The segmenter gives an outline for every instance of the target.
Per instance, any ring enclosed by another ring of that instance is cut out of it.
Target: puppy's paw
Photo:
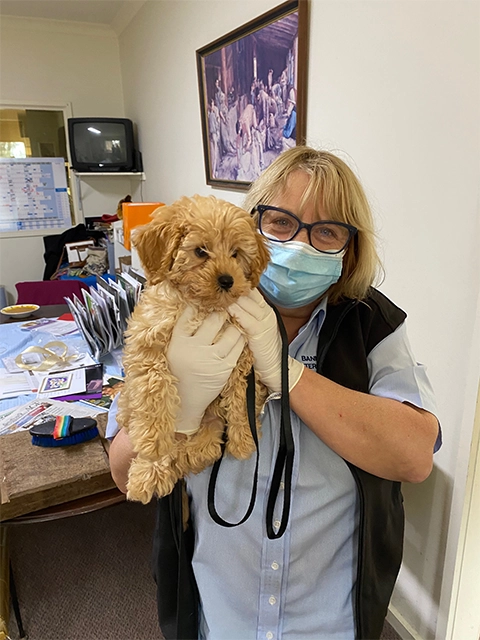
[[[155,493],[159,498],[168,495],[172,491],[179,477],[172,463],[172,459],[169,455],[164,457],[158,462],[154,462],[144,459],[139,456],[132,461],[129,472],[129,476],[127,484],[127,499],[141,502],[145,504],[149,503]]]
[[[128,501],[133,501],[140,502],[143,504],[148,504],[152,500],[154,493],[153,488],[142,488],[134,486],[133,487],[130,482],[127,485],[127,492],[126,496]]]

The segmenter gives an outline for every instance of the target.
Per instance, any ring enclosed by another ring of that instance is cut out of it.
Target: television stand
[[[125,193],[133,193],[146,179],[146,174],[142,172],[77,172],[70,167],[73,198],[77,205],[76,208],[80,215],[79,222],[83,222],[88,217],[96,217],[84,211],[82,189],[82,183],[87,186],[87,196],[93,192],[101,193],[97,187],[102,188],[102,179],[107,178],[114,181],[112,184],[114,193],[116,190],[114,186],[116,178],[119,186],[123,184],[121,178],[128,179],[130,186],[127,191],[118,194],[116,201],[111,203],[111,213],[115,213],[118,202],[121,198],[125,197]],[[110,198],[114,197],[108,188]],[[103,205],[101,211],[107,211]]]

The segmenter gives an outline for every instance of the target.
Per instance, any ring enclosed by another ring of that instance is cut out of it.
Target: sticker
[[[72,380],[72,374],[65,374],[58,376],[46,376],[43,380],[40,388],[38,393],[44,393],[67,390],[70,388]]]

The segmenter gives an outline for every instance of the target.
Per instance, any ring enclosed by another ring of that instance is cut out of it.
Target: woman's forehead
[[[301,170],[296,170],[287,177],[284,190],[283,189],[284,195],[291,195],[292,197],[300,202],[305,193],[309,188],[312,178],[309,174]]]
[[[321,189],[312,183],[312,177],[304,171],[298,170],[289,175],[284,186],[278,193],[274,195],[271,204],[290,211],[298,216],[311,215],[318,219],[325,218],[325,213]]]

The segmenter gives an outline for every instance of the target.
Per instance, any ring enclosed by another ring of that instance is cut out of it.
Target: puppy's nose
[[[217,279],[219,286],[223,289],[227,291],[233,286],[234,280],[232,276],[228,274],[221,274],[223,275],[219,275]]]

